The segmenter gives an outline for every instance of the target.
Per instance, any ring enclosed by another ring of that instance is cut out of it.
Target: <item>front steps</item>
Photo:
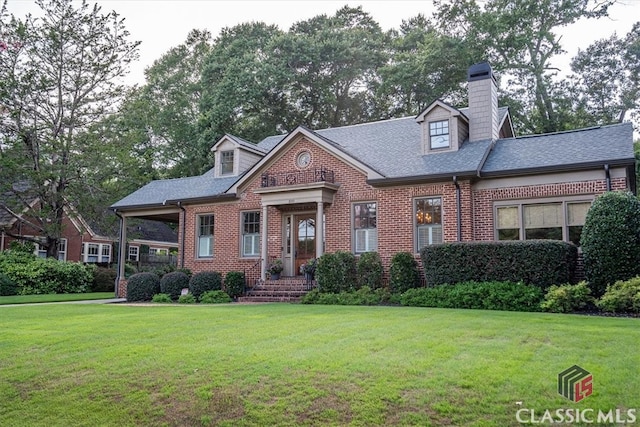
[[[286,277],[276,280],[272,280],[268,279],[264,281],[258,280],[254,286],[247,289],[246,295],[238,298],[238,302],[297,302],[316,285],[314,281],[308,281],[301,275],[296,277]]]

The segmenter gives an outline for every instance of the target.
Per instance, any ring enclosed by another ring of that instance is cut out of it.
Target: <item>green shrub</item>
[[[152,298],[152,302],[155,303],[172,303],[173,301],[170,295],[165,293],[158,293],[160,294],[155,294]]]
[[[306,304],[342,305],[377,305],[383,302],[386,295],[383,289],[373,290],[367,286],[365,286],[355,291],[345,291],[338,293],[328,293],[319,291],[317,288],[305,294],[301,300],[301,303]]]
[[[626,280],[640,275],[640,201],[630,192],[607,192],[598,197],[594,202],[588,212],[581,236],[581,243],[583,254],[585,275],[594,296],[599,297],[604,293],[607,285],[622,280]]]
[[[93,279],[93,266],[86,266],[80,263],[72,262],[64,262],[53,259],[35,258],[19,252],[4,251],[0,255],[0,271],[10,278],[18,288],[18,293],[23,295],[36,294],[75,293],[83,293],[90,289]]]
[[[240,296],[244,293],[245,277],[243,272],[235,271],[231,271],[226,274],[224,281],[224,288],[226,292],[230,297],[235,299]]]
[[[504,282],[475,282],[471,281],[450,285],[442,285],[434,287],[409,289],[401,295],[400,301],[402,305],[409,306],[437,307],[444,308],[473,309],[516,311],[540,311],[540,306],[544,293],[539,287],[522,283]]]
[[[383,269],[382,260],[377,252],[366,252],[361,254],[357,262],[357,275],[358,285],[360,288],[365,286],[375,290],[382,287]]]
[[[115,283],[117,272],[114,268],[95,267],[93,270],[93,279],[91,287],[91,292],[111,292],[115,290]]]
[[[420,287],[420,277],[418,269],[418,265],[413,255],[408,252],[397,252],[391,259],[389,275],[390,275],[389,282],[390,291],[393,293],[401,293],[409,289]]]
[[[470,281],[485,282],[521,282],[538,286],[544,290],[553,284],[562,283],[573,283],[577,258],[577,247],[571,243],[553,240],[529,240],[525,241],[475,242],[457,242],[426,246],[421,251],[422,264],[428,286],[436,286],[448,283],[458,283]]]
[[[189,278],[191,278],[193,274],[191,270],[187,268],[182,267],[175,270],[176,271],[185,273]]]
[[[10,296],[17,295],[18,291],[18,287],[16,285],[6,274],[0,273],[0,296]]]
[[[178,303],[183,304],[195,304],[196,302],[196,298],[191,294],[184,294],[186,295],[181,295],[178,299]]]
[[[182,289],[187,289],[189,286],[189,278],[186,274],[182,272],[175,271],[165,274],[160,281],[160,288],[161,292],[169,295],[173,300],[177,300],[181,294]]]
[[[231,297],[225,292],[221,290],[212,290],[203,293],[200,297],[199,300],[200,303],[205,304],[228,303],[232,301]]]
[[[125,263],[124,274],[125,272],[125,278],[129,278],[132,275],[138,273],[138,271],[136,267],[135,266],[128,263]]]
[[[150,301],[155,294],[160,293],[160,279],[156,274],[149,272],[143,272],[132,275],[128,280],[127,285],[127,302],[140,301]]]
[[[604,294],[596,304],[602,310],[606,312],[623,313],[640,313],[640,277],[636,277],[625,281],[618,281],[608,287]]]
[[[198,300],[204,292],[215,290],[222,290],[222,276],[220,273],[212,271],[206,271],[204,272],[195,273],[191,278],[189,282],[189,292],[193,294]]]
[[[593,304],[594,300],[590,294],[591,292],[585,280],[575,285],[567,284],[558,286],[554,285],[549,288],[541,305],[542,309],[546,311],[560,313],[569,313],[582,310],[589,305]]]
[[[332,293],[338,293],[344,291],[350,291],[356,289],[357,282],[356,263],[355,257],[352,253],[344,251],[338,251],[334,253],[324,253],[318,260],[316,271],[316,282],[321,292]]]

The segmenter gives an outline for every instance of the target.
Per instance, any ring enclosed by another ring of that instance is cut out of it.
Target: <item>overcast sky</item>
[[[243,22],[259,21],[277,25],[285,31],[294,23],[321,14],[333,15],[339,9],[347,4],[352,7],[361,6],[386,30],[399,27],[401,22],[420,13],[429,16],[433,10],[432,1],[376,0],[344,1],[288,0],[283,1],[263,0],[244,0],[232,1],[210,0],[98,0],[104,12],[114,10],[126,19],[125,24],[131,35],[131,40],[141,40],[139,63],[133,65],[127,83],[144,83],[144,70],[170,48],[184,42],[190,30],[196,28],[209,30],[215,38],[223,27],[230,27]],[[558,58],[554,64],[566,70],[570,59],[580,47],[586,48],[592,41],[609,36],[614,31],[623,36],[630,30],[634,22],[640,20],[640,0],[621,0],[610,9],[610,19],[581,22],[565,29],[562,33],[562,42],[568,52],[563,58]],[[33,0],[8,0],[8,11],[21,18],[28,12],[36,13],[38,9]]]

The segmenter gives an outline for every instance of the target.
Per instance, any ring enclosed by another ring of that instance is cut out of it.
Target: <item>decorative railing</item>
[[[323,167],[322,168],[302,171],[295,171],[280,173],[264,173],[261,177],[261,188],[285,186],[300,184],[308,184],[322,182],[335,183],[335,177],[334,172]]]

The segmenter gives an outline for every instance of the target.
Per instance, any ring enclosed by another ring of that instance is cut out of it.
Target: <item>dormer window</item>
[[[430,148],[435,149],[450,148],[449,125],[449,120],[444,120],[442,121],[429,122],[429,130]]]
[[[234,153],[233,149],[228,151],[222,151],[220,154],[221,158],[220,159],[220,165],[221,169],[220,174],[223,175],[230,175],[234,173]]]

